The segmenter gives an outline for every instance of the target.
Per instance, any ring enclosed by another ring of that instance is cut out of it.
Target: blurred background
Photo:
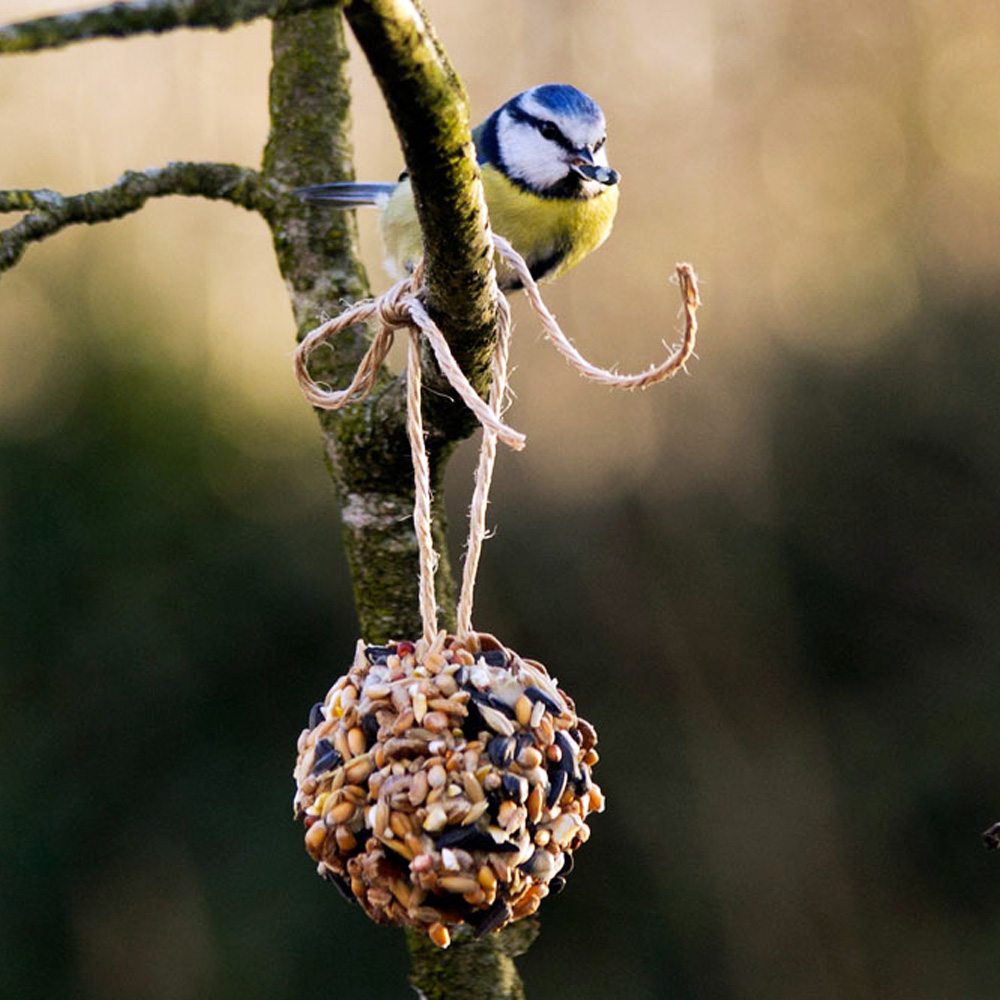
[[[581,85],[606,108],[611,161],[624,175],[620,215],[610,243],[547,293],[565,328],[593,361],[638,370],[676,339],[672,263],[693,260],[703,280],[702,338],[689,376],[636,396],[584,384],[545,344],[519,301],[512,422],[530,438],[523,455],[501,454],[476,622],[555,672],[602,734],[599,778],[610,800],[564,894],[544,904],[542,938],[520,963],[531,997],[985,1000],[1000,996],[1000,859],[982,849],[980,831],[1000,816],[1000,436],[997,432],[1000,341],[1000,7],[971,0],[641,2],[430,0],[438,31],[467,82],[477,119],[524,86],[556,79]],[[230,206],[170,198],[116,224],[72,229],[34,248],[0,283],[0,996],[159,1000],[409,996],[402,935],[371,925],[315,876],[290,813],[294,743],[309,707],[349,662],[357,630],[317,425],[291,378],[292,318],[263,222]],[[0,188],[47,186],[69,193],[107,185],[123,171],[188,158],[258,163],[267,130],[268,26],[262,23],[225,33],[184,33],[0,59]],[[401,167],[394,135],[365,64],[353,62],[358,177],[391,180]],[[449,472],[450,528],[459,551],[475,446],[470,441]],[[384,287],[374,221],[364,217],[361,236],[374,286]],[[3,0],[4,21],[52,11],[37,0]]]

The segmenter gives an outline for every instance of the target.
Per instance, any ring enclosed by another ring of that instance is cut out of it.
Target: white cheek
[[[568,174],[569,170],[564,160],[561,147],[543,138],[533,126],[513,119],[504,114],[499,121],[498,140],[502,157],[510,175],[538,188],[544,188],[556,184]]]

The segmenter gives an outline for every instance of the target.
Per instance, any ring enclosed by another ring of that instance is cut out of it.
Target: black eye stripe
[[[550,138],[567,151],[573,152],[575,148],[563,134],[559,128],[552,122],[541,119],[529,113],[518,107],[513,107],[509,109],[511,115],[515,120],[532,125],[542,134],[543,127],[548,126],[555,130],[555,135]]]

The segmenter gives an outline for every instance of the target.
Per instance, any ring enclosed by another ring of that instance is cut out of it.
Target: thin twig
[[[95,8],[29,20],[0,27],[0,54],[29,52],[62,47],[75,42],[98,38],[121,38],[144,33],[161,33],[179,28],[212,28],[222,30],[262,17],[334,6],[334,0],[143,0],[143,2],[117,2]]]
[[[151,198],[172,195],[188,195],[228,201],[247,209],[266,212],[273,199],[262,186],[260,175],[253,169],[230,164],[175,162],[161,168],[127,172],[107,188],[66,197],[48,189],[0,191],[0,213],[22,211],[29,213],[16,224],[0,232],[0,272],[10,269],[17,263],[30,243],[40,241],[72,224],[91,224],[118,219],[137,211]]]

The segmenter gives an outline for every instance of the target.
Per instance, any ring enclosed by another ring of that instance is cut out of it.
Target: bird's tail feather
[[[383,205],[397,185],[389,183],[333,182],[297,188],[292,192],[306,202],[330,204],[342,208],[351,208],[368,205]]]

